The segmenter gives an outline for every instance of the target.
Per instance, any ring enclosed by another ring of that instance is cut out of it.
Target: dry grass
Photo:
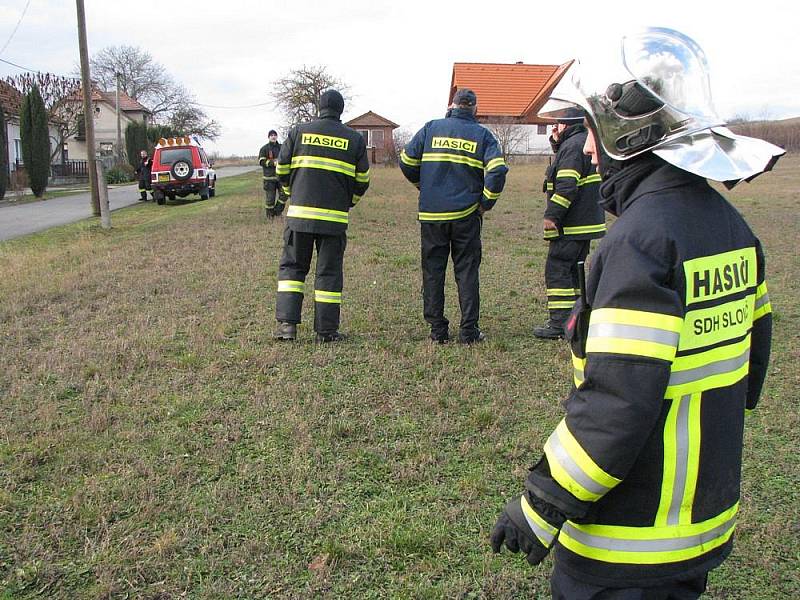
[[[542,271],[546,247],[539,235],[542,167],[534,164],[513,169],[507,192],[485,222],[481,323],[491,340],[480,348],[428,346],[421,312],[418,235],[413,194],[396,169],[375,169],[373,188],[353,214],[347,253],[343,327],[354,339],[336,348],[313,346],[308,324],[296,345],[275,344],[270,340],[282,226],[262,220],[258,173],[224,180],[217,199],[166,207],[143,205],[115,213],[115,228],[109,235],[88,222],[0,244],[0,409],[0,598],[308,598],[505,598],[546,597],[548,566],[533,570],[517,557],[492,555],[485,540],[505,497],[516,493],[560,413],[559,403],[569,388],[569,362],[566,347],[532,340],[529,328],[545,317]],[[791,156],[775,172],[730,195],[760,234],[767,251],[777,327],[775,353],[762,407],[749,418],[745,464],[744,509],[734,556],[712,575],[710,598],[788,598],[800,595],[798,456],[798,334],[797,159]],[[448,281],[449,315],[457,322],[454,285]]]

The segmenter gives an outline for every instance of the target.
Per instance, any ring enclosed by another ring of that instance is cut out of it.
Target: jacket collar
[[[453,108],[450,112],[449,116],[454,118],[458,118],[471,121],[476,121],[475,115],[473,114],[471,110],[458,108]]]

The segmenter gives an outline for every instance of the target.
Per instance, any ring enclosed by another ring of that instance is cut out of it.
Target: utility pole
[[[121,124],[120,101],[120,72],[115,72],[116,84],[116,125],[117,129],[116,133],[117,137],[117,160],[120,165],[123,161],[123,150],[122,145]]]
[[[94,124],[94,118],[91,105],[91,90],[85,15],[84,0],[76,0],[79,42],[83,105],[86,138],[88,171],[90,183],[92,210],[94,216],[101,216],[97,171]]]

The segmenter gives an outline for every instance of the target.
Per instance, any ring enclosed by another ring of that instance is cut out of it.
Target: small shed
[[[369,111],[347,122],[346,125],[356,130],[363,136],[367,146],[370,164],[386,163],[395,159],[393,136],[393,130],[397,129],[399,125],[371,111]]]

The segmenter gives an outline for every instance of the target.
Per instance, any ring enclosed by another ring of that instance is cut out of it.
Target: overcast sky
[[[372,110],[413,132],[426,121],[445,113],[453,62],[482,62],[558,64],[588,51],[601,39],[618,39],[621,33],[645,26],[675,27],[692,37],[704,48],[710,64],[712,88],[717,111],[726,118],[736,115],[775,118],[800,116],[800,33],[797,29],[797,2],[789,1],[718,3],[678,0],[663,3],[625,2],[535,2],[471,1],[453,2],[415,1],[225,0],[158,1],[86,0],[89,46],[92,54],[109,45],[138,45],[148,50],[170,75],[193,91],[201,104],[224,106],[242,106],[270,101],[270,83],[293,68],[303,65],[325,65],[331,74],[349,83],[353,98],[345,110],[344,120]],[[26,15],[0,58],[37,70],[69,74],[78,60],[75,1],[69,0],[31,0]],[[282,125],[280,114],[270,105],[247,109],[206,108],[207,113],[222,124],[222,135],[213,146],[222,154],[255,155],[270,128]],[[0,49],[5,45],[29,0],[2,0],[0,7]],[[18,74],[18,69],[0,62],[0,76]]]

